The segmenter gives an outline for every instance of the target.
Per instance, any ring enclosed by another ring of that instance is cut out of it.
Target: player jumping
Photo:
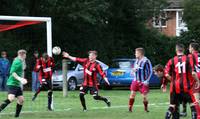
[[[23,62],[25,61],[26,57],[26,51],[24,50],[19,50],[18,53],[18,55],[14,60],[11,67],[10,74],[9,78],[7,82],[8,92],[8,97],[0,106],[0,112],[6,108],[9,104],[15,100],[16,97],[17,99],[17,103],[15,117],[19,117],[23,104],[24,100],[23,93],[23,91],[21,87],[22,83],[23,85],[27,84],[27,80],[23,78],[22,77],[23,69],[24,65],[23,67]]]
[[[53,69],[55,66],[54,60],[51,56],[50,58],[47,53],[43,53],[42,57],[38,60],[37,59],[36,67],[36,71],[40,72],[39,73],[40,86],[36,93],[34,95],[32,99],[32,101],[34,101],[39,93],[40,93],[41,90],[48,90],[48,110],[50,111],[54,110],[52,108],[52,97],[53,93],[52,84],[52,77]]]
[[[87,58],[78,58],[70,56],[68,53],[64,52],[63,51],[63,56],[64,58],[68,58],[73,61],[80,63],[84,68],[84,82],[83,82],[81,87],[80,88],[80,100],[83,107],[83,111],[87,111],[87,107],[86,107],[84,95],[87,94],[88,91],[90,91],[90,94],[94,96],[92,97],[96,100],[100,100],[103,101],[108,105],[106,106],[110,107],[111,103],[107,98],[101,96],[100,97],[98,93],[97,78],[97,73],[99,73],[101,75],[108,85],[109,85],[109,83],[105,73],[102,69],[100,65],[96,60],[97,56],[97,51],[89,51],[89,57]]]
[[[142,94],[143,99],[144,109],[147,112],[149,112],[148,107],[148,102],[147,95],[149,91],[149,81],[151,77],[153,71],[152,70],[152,66],[150,61],[147,57],[143,56],[145,55],[145,52],[143,48],[136,48],[135,51],[136,61],[135,61],[133,70],[134,78],[133,80],[130,88],[131,92],[129,102],[129,112],[132,112],[132,109],[134,102],[137,90],[138,91]]]

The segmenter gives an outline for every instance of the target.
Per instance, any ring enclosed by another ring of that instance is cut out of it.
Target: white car
[[[76,63],[71,61],[68,62],[67,82],[68,80],[68,90],[74,90],[82,84],[83,80],[83,76],[84,76],[83,72],[83,68],[82,65]],[[53,88],[56,89],[62,89],[63,85],[63,81],[62,70],[58,70],[54,71],[52,78],[53,80]],[[96,61],[100,64],[104,71],[106,71],[109,67],[105,64],[102,62],[98,60]],[[98,76],[98,80],[102,79],[100,78],[102,77]]]

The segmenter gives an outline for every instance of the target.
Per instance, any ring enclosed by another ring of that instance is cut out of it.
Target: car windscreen
[[[129,68],[133,67],[133,62],[131,61],[113,61],[112,65],[110,66],[113,68]]]
[[[77,65],[77,63],[75,62],[70,61],[69,63],[68,61],[68,70],[75,70]]]

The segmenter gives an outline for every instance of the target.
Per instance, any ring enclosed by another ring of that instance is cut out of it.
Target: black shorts
[[[178,94],[174,92],[172,93],[170,93],[170,104],[174,105],[178,105],[183,102],[193,103],[195,101],[192,99],[192,95],[189,93],[182,93]]]
[[[80,93],[87,94],[88,92],[89,90],[90,92],[90,94],[96,96],[98,95],[98,91],[97,87],[81,86],[80,89]]]
[[[43,89],[41,90],[52,90],[53,88],[52,84],[52,80],[46,80],[41,82],[43,83],[39,86]]]
[[[14,97],[23,96],[23,92],[21,88],[21,87],[12,86],[8,86],[8,94],[12,94],[16,96]]]

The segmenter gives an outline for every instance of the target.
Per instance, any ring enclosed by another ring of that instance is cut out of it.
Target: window
[[[185,22],[183,20],[183,11],[179,11],[178,14],[178,27],[182,27],[181,28],[186,26]]]
[[[153,26],[156,27],[167,27],[167,13],[165,12],[163,12],[158,16],[153,17]]]

